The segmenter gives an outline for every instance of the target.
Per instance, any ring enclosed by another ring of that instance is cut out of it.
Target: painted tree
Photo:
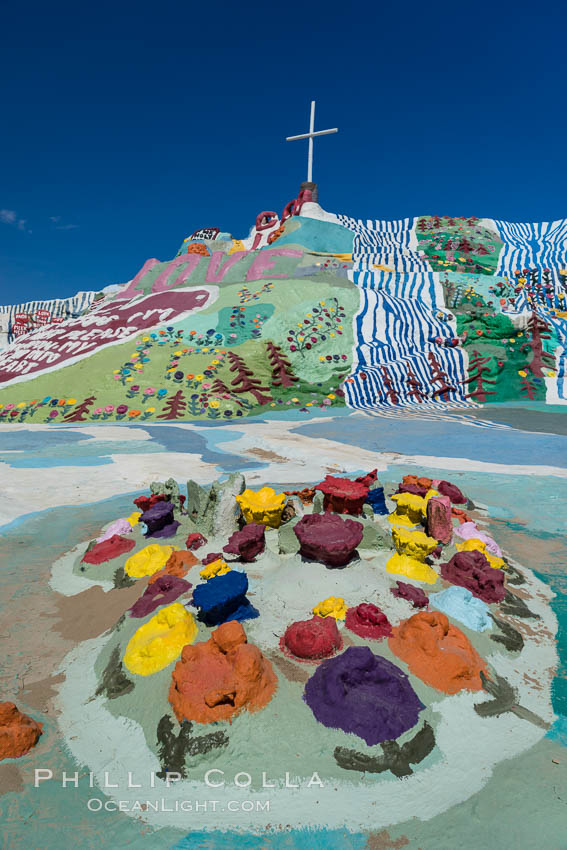
[[[69,422],[85,422],[89,413],[89,408],[93,405],[96,400],[96,396],[90,396],[86,398],[64,417],[64,421]]]
[[[280,347],[271,341],[267,342],[268,358],[272,367],[272,385],[284,388],[292,387],[299,379],[294,373],[290,362]]]
[[[463,253],[472,253],[472,246],[469,240],[465,235],[460,239],[459,246],[459,251]]]
[[[531,336],[530,340],[524,343],[520,348],[521,351],[527,349],[531,350],[532,358],[526,367],[536,377],[542,378],[544,374],[543,370],[545,366],[553,366],[555,362],[555,358],[551,353],[544,351],[543,341],[550,339],[550,329],[548,323],[538,315],[536,311],[532,310],[531,316],[528,322],[528,330]]]
[[[212,385],[212,390],[214,394],[221,395],[231,395],[231,401],[238,405],[240,408],[245,406],[242,400],[234,397],[234,391],[231,391],[230,389],[222,379],[216,378]]]
[[[407,394],[410,398],[415,398],[420,404],[427,396],[422,391],[423,389],[422,385],[418,379],[410,364],[406,364],[407,373],[406,386],[408,387]]]
[[[524,376],[520,384],[522,394],[531,400],[534,400],[535,394],[537,388],[534,382],[527,376]]]
[[[380,368],[382,375],[384,379],[383,383],[386,391],[386,398],[394,405],[399,404],[399,398],[395,389],[390,373],[386,367],[382,366]]]
[[[263,395],[263,391],[269,392],[269,388],[262,385],[260,380],[254,377],[253,371],[247,367],[243,358],[232,351],[228,353],[228,358],[231,364],[230,371],[236,373],[234,378],[231,382],[232,392],[239,394],[248,392],[253,395],[257,402],[262,405],[272,401],[272,397],[268,395]]]
[[[486,365],[490,362],[491,357],[483,357],[479,351],[473,349],[473,354],[469,366],[469,377],[463,382],[470,386],[474,386],[474,389],[465,396],[465,398],[473,398],[480,403],[486,403],[486,395],[491,394],[496,394],[496,392],[485,388],[484,384],[495,385],[497,381],[484,376],[486,373],[491,374],[490,366]]]
[[[174,395],[167,398],[164,408],[161,414],[156,419],[173,420],[183,418],[187,406],[185,398],[181,390],[178,390]]]
[[[447,383],[448,374],[443,369],[442,365],[435,356],[434,352],[429,352],[428,356],[428,360],[431,366],[431,384],[438,383],[440,386],[433,391],[433,396],[434,398],[438,396],[441,401],[449,401],[449,392],[457,389]]]

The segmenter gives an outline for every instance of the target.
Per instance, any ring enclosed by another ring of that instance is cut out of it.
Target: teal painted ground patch
[[[559,743],[567,747],[567,716],[559,715],[558,719],[554,723],[547,733],[546,737]]]
[[[300,222],[300,227],[280,236],[274,246],[278,248],[286,244],[299,244],[309,251],[328,253],[353,253],[353,233],[340,225],[300,216],[292,220]]]
[[[218,832],[195,832],[190,834],[173,846],[170,850],[233,850],[237,846],[243,850],[363,850],[368,846],[366,834],[352,834],[342,830],[314,830],[299,829],[286,832],[282,832],[272,835],[265,833],[259,836],[246,834]]]

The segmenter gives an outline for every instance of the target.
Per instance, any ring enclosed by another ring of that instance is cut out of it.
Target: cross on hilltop
[[[312,183],[313,149],[313,141],[314,137],[330,134],[338,132],[338,128],[329,129],[321,131],[314,131],[315,109],[315,101],[311,101],[310,125],[309,132],[304,134],[288,137],[286,137],[286,141],[298,140],[305,139],[309,139],[308,156],[308,166],[307,179],[308,183]]]

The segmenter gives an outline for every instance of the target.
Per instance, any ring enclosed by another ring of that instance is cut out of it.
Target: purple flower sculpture
[[[356,548],[360,544],[363,534],[363,525],[355,520],[345,520],[336,514],[326,513],[305,515],[293,528],[300,544],[300,554],[306,558],[319,561],[331,567],[340,567],[346,565],[351,559]]]
[[[165,574],[156,579],[153,583],[148,586],[142,595],[132,607],[130,610],[130,616],[137,618],[145,617],[150,614],[160,606],[174,602],[180,596],[191,588],[192,584],[181,578],[173,575]]]
[[[394,740],[415,725],[424,706],[417,696],[404,672],[394,664],[383,657],[374,655],[368,646],[349,647],[341,654],[322,663],[306,684],[303,698],[312,711],[316,719],[326,727],[338,729],[358,735],[370,746],[386,741]]]
[[[228,543],[222,548],[225,553],[237,555],[242,561],[251,562],[260,554],[265,550],[265,526],[254,522],[246,524],[240,531],[234,532],[229,539]]]
[[[180,524],[178,521],[174,521],[173,515],[174,507],[170,502],[164,501],[159,501],[141,515],[140,521],[146,525],[145,537],[168,538],[175,535]]]

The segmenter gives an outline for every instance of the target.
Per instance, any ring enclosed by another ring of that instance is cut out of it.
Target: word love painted
[[[144,330],[166,322],[181,319],[213,303],[218,296],[218,287],[179,288],[172,292],[166,291],[126,302],[114,301],[103,305],[87,314],[58,325],[50,325],[29,333],[0,355],[0,383],[18,383],[42,372],[49,372],[78,361],[96,351],[122,342]]]
[[[195,253],[183,254],[165,264],[161,263],[156,259],[149,259],[125,289],[118,293],[115,300],[126,300],[138,296],[143,292],[150,291],[154,294],[171,290],[184,284],[191,278],[193,282],[216,283],[242,281],[250,282],[262,279],[284,279],[289,277],[290,261],[294,269],[304,254],[301,249],[284,247],[257,251],[238,251],[228,255],[222,251],[214,252],[210,258]],[[283,273],[282,264],[288,273]]]

